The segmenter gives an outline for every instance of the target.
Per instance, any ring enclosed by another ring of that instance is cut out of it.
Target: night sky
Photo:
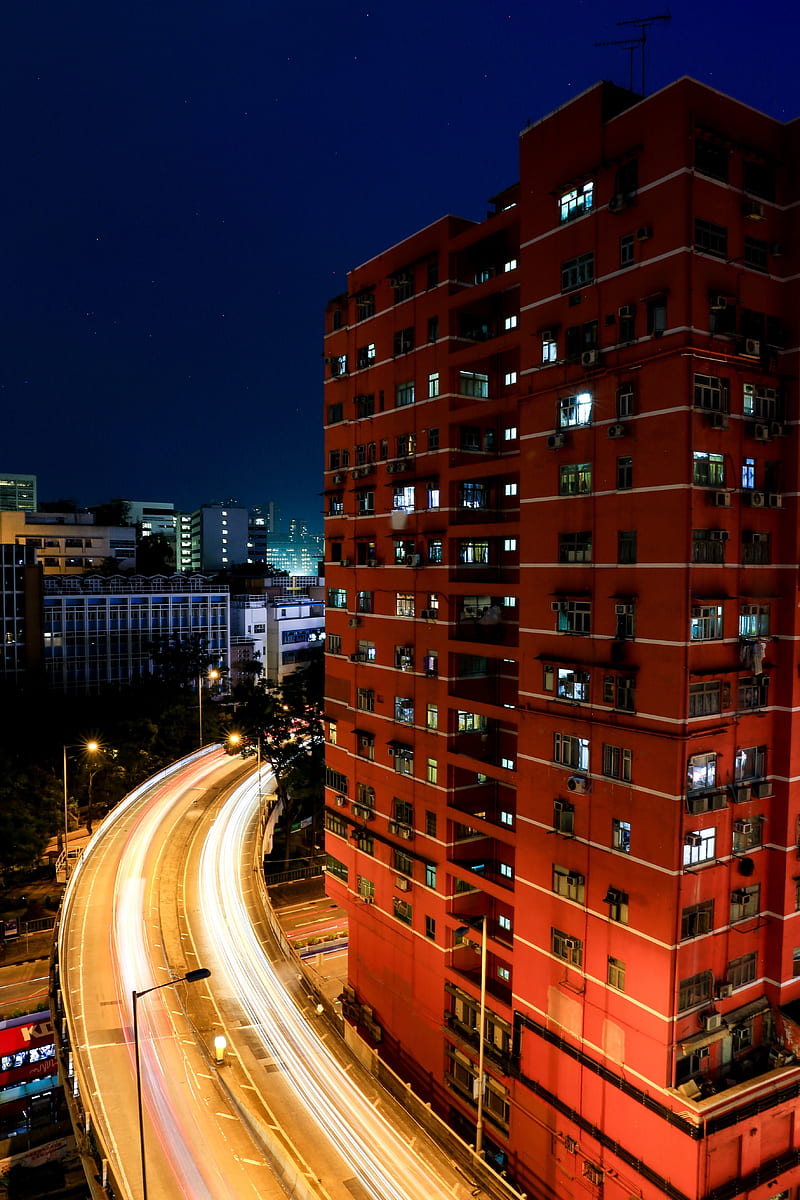
[[[2,354],[0,358],[0,471],[35,471],[41,500],[72,497],[84,505],[115,497],[174,501],[180,509],[231,496],[248,505],[273,498],[320,529],[323,308],[327,299],[345,289],[347,270],[447,212],[482,220],[489,196],[516,180],[517,132],[603,77],[628,85],[629,51],[593,45],[630,35],[615,22],[668,11],[653,0],[460,0],[299,3],[164,0],[142,4],[8,0],[0,17],[2,190]],[[652,28],[647,43],[648,93],[687,73],[784,121],[800,115],[796,3],[673,3],[672,21]]]

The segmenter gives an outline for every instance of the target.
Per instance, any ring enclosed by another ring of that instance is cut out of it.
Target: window
[[[393,487],[393,509],[397,511],[410,512],[414,510],[415,504],[415,489],[414,485],[404,485]]]
[[[555,762],[574,770],[587,773],[589,769],[589,739],[555,732],[554,737],[554,747],[553,758]]]
[[[391,280],[391,284],[394,294],[394,303],[397,304],[413,296],[414,292],[414,276],[412,270],[404,270],[394,275]]]
[[[504,374],[504,386],[511,386],[517,383],[518,376],[517,371],[512,371]]]
[[[728,178],[729,149],[725,146],[698,139],[695,144],[695,169],[701,173],[716,179],[726,182]]]
[[[720,603],[711,605],[697,605],[692,608],[690,627],[690,641],[701,641],[721,639],[723,635],[723,607]]]
[[[430,730],[434,730],[438,729],[438,706],[434,704],[428,703],[426,709],[426,728]]]
[[[698,218],[695,221],[695,249],[723,258],[727,258],[727,228],[702,219]]]
[[[760,885],[757,884],[734,889],[730,895],[730,924],[735,923],[757,914],[759,910]]]
[[[459,488],[459,508],[482,509],[489,507],[489,492],[487,484],[480,482],[463,481]]]
[[[428,385],[427,394],[429,398],[439,397],[440,391],[439,393],[440,381],[439,372],[433,372],[428,375]]]
[[[517,537],[509,537],[503,539],[503,548],[504,552],[515,552],[518,548]]]
[[[593,206],[593,180],[569,190],[561,194],[559,201],[559,221],[563,223],[589,212]]]
[[[716,770],[717,756],[715,752],[707,752],[693,755],[688,759],[687,768],[687,792],[694,792],[712,789],[716,786]]]
[[[715,860],[715,848],[716,830],[712,828],[690,832],[686,834],[683,849],[683,866],[687,867]]]
[[[765,241],[746,236],[744,240],[744,263],[750,266],[757,270],[766,272],[768,269],[768,243]]]
[[[735,781],[738,783],[753,780],[762,780],[767,774],[766,759],[767,749],[764,745],[737,749],[735,757]]]
[[[584,392],[560,398],[559,403],[558,425],[562,429],[588,425],[591,423],[593,400],[592,393]]]
[[[635,564],[637,561],[637,530],[618,530],[618,537],[617,560],[619,564]]]
[[[768,676],[758,676],[744,677],[739,680],[738,695],[738,709],[746,711],[750,711],[764,707],[767,703],[769,682]]]
[[[728,537],[727,532],[722,530],[697,529],[693,531],[692,558],[693,563],[723,564],[725,560],[724,553],[724,547]]]
[[[592,488],[592,467],[590,462],[577,464],[563,465],[559,468],[559,494],[569,496],[590,493]]]
[[[746,456],[743,460],[741,475],[741,487],[744,489],[755,489],[755,459]]]
[[[426,836],[434,838],[437,836],[437,814],[433,811],[427,810],[425,816],[425,832]]]
[[[504,318],[503,326],[505,331],[509,331],[518,327],[518,316],[515,314],[511,314]]]
[[[435,941],[436,935],[436,925],[435,918],[427,915],[425,917],[425,937]]]
[[[402,775],[411,776],[413,773],[413,748],[395,744],[394,748],[393,761],[395,772]]]
[[[609,956],[607,960],[607,981],[609,985],[617,990],[625,992],[625,980],[626,966],[624,962],[614,957]]]
[[[625,853],[630,853],[630,847],[631,827],[630,822],[623,820],[614,818],[612,821],[612,848]]]
[[[376,347],[374,343],[368,344],[357,349],[357,365],[358,369],[363,369],[372,365],[376,359]]]
[[[725,481],[724,458],[723,454],[693,451],[693,483],[700,486],[713,487],[723,487]]]
[[[466,539],[458,541],[458,562],[464,564],[472,564],[487,565],[489,561],[489,539]]]
[[[370,292],[363,292],[356,296],[356,304],[357,322],[373,317],[375,310],[375,300],[374,293]]]
[[[343,420],[343,407],[342,402],[328,406],[328,421],[330,424],[340,422]]]
[[[585,889],[585,879],[583,875],[575,873],[565,867],[554,865],[552,876],[552,889],[556,894],[579,903],[584,903]]]
[[[335,356],[329,359],[331,371],[331,377],[335,378],[346,375],[348,370],[347,361],[347,354]]]
[[[397,439],[397,457],[412,457],[416,452],[416,435],[413,433],[399,435]]]
[[[574,834],[574,805],[566,801],[557,798],[554,802],[554,811],[553,824],[556,831],[562,834],[570,836]]]
[[[631,456],[623,456],[617,458],[616,479],[616,484],[617,490],[626,490],[631,489],[633,485],[632,474],[632,463],[633,461]]]
[[[689,717],[698,717],[721,712],[721,685],[719,680],[708,681],[689,684]]]
[[[623,711],[635,711],[635,676],[620,676],[606,675],[604,679],[603,698],[605,703]]]
[[[633,265],[635,258],[635,239],[633,234],[627,234],[619,238],[619,264],[622,269]]]
[[[428,783],[435,784],[438,782],[438,760],[431,758],[427,758],[426,777]]]
[[[429,451],[439,449],[440,441],[438,428],[430,428],[427,432],[427,443]],[[437,484],[436,489],[438,496],[438,486]],[[436,506],[438,508],[438,500]]]
[[[347,605],[347,595],[345,589],[335,588],[328,588],[327,595],[327,607],[334,608],[345,609]]]
[[[349,782],[347,776],[328,767],[326,770],[326,786],[346,796],[349,790]]]
[[[356,505],[358,515],[370,515],[374,513],[374,491],[370,491],[356,492]]]
[[[488,398],[489,394],[489,386],[488,375],[484,374],[467,371],[460,371],[459,376],[459,394],[469,396],[476,398]]]
[[[375,712],[375,690],[361,687],[357,689],[357,708],[362,711]]]
[[[357,736],[357,752],[360,757],[368,759],[370,761],[374,761],[374,743],[375,741],[374,734],[365,732],[359,732]]]
[[[542,363],[544,364],[556,362],[558,358],[556,337],[547,330],[542,336]]]
[[[681,940],[686,940],[710,932],[713,928],[714,901],[710,899],[687,907],[683,909],[681,920]]]
[[[743,605],[740,610],[739,619],[739,636],[745,638],[757,638],[767,636],[769,632],[769,620],[770,610],[768,605]]]
[[[396,407],[403,407],[413,404],[415,399],[415,386],[413,382],[407,382],[396,385],[395,393],[396,399]]]
[[[435,257],[428,260],[427,265],[427,288],[430,289],[438,286],[439,280],[439,259]]]
[[[396,896],[393,900],[393,909],[394,915],[397,919],[410,926],[412,922],[413,909],[411,903]]]
[[[589,700],[589,692],[590,676],[588,672],[567,668],[557,668],[554,677],[556,694],[560,697],[582,702]],[[546,677],[548,671],[552,672],[552,668],[545,667]],[[552,690],[552,683],[551,683],[548,690]],[[545,682],[546,689],[549,683]]]
[[[768,201],[774,201],[775,195],[775,166],[771,163],[759,162],[745,160],[743,164],[743,186],[744,190]]]
[[[619,780],[623,782],[631,782],[632,772],[632,750],[612,745],[603,745],[603,751],[602,774],[607,777]]]
[[[517,427],[505,427],[502,432],[504,441],[507,442],[516,440],[518,436],[518,431]]]
[[[721,378],[695,373],[694,380],[694,406],[705,411],[728,412],[728,381]]]
[[[518,485],[515,481],[511,483],[505,483],[504,486],[503,493],[505,497],[514,497],[518,495]]]
[[[551,928],[551,945],[553,955],[574,966],[580,967],[582,963],[582,951],[583,945],[581,940],[570,936],[555,928]]]
[[[371,613],[373,610],[373,595],[371,591],[360,591],[356,593],[356,611],[360,613]]]
[[[713,975],[711,971],[704,971],[698,974],[681,980],[679,984],[678,1011],[681,1012],[711,1000],[713,985]]]
[[[434,343],[438,340],[439,334],[439,320],[438,315],[428,318],[428,343]]]
[[[746,565],[765,565],[771,563],[771,535],[767,532],[745,531],[742,535],[742,563]]]
[[[414,329],[413,326],[395,333],[393,339],[393,355],[397,356],[411,352],[414,348]]]
[[[588,635],[591,631],[591,601],[565,599],[557,602],[558,609],[556,626],[558,631],[584,635]]]
[[[594,255],[592,251],[566,261],[561,264],[561,289],[563,293],[593,282],[594,276]]]
[[[737,989],[755,981],[757,972],[757,952],[752,952],[729,961],[726,974],[727,982]]]
[[[592,559],[592,531],[582,531],[559,534],[559,563],[590,563]]]
[[[761,845],[762,839],[762,816],[757,816],[747,820],[738,820],[733,822],[732,847],[732,853],[737,854],[742,853]]]
[[[414,593],[398,592],[396,596],[395,610],[396,616],[407,617],[414,617]]]
[[[634,387],[632,383],[626,383],[617,388],[616,395],[616,411],[617,419],[621,421],[632,416],[634,412]]]
[[[636,311],[634,305],[628,305],[619,309],[619,342],[630,342],[635,340],[635,321]]]

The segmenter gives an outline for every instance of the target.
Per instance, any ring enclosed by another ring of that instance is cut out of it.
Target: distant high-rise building
[[[281,527],[281,512],[280,507],[274,500],[251,508],[248,515],[248,555],[247,562],[251,564],[263,565],[267,564],[267,547],[268,541],[271,537],[280,535]]]
[[[217,571],[248,562],[248,510],[234,501],[224,502],[220,501],[203,505],[192,513],[176,513],[176,566],[179,571],[194,570]]]
[[[36,561],[36,550],[28,545],[0,545],[0,677],[7,681],[20,682],[26,674],[39,668],[42,660],[42,572]]]
[[[538,1199],[790,1200],[800,1183],[796,1128],[800,1067],[800,672],[798,553],[798,293],[800,274],[800,121],[784,124],[686,78],[645,99],[608,84],[596,86],[521,133],[519,182],[498,195],[483,222],[444,217],[356,268],[326,314],[327,890],[349,913],[350,956],[345,1014],[465,1137]]]
[[[0,511],[24,511],[33,512],[37,511],[37,476],[29,474],[0,473]]]

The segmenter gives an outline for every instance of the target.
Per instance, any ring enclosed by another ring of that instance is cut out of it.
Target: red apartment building
[[[646,99],[602,83],[521,133],[519,183],[499,195],[484,222],[445,217],[356,269],[326,312],[327,821],[328,890],[350,916],[350,980],[345,1011],[466,1139],[475,1141],[479,1115],[484,1151],[535,1197],[789,1198],[800,1176],[800,752],[793,742],[798,680],[798,123],[782,124],[687,78]],[[479,1114],[477,1078],[482,1043],[486,1073]]]

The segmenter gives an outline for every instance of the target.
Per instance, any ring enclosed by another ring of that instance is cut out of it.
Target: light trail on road
[[[453,1193],[438,1185],[431,1172],[342,1069],[288,993],[264,951],[248,914],[243,888],[241,847],[259,800],[254,782],[248,780],[239,787],[221,810],[204,843],[201,859],[199,887],[205,931],[219,964],[214,972],[224,971],[255,1031],[284,1074],[284,1078],[347,1162],[370,1196],[378,1200],[442,1200]]]

